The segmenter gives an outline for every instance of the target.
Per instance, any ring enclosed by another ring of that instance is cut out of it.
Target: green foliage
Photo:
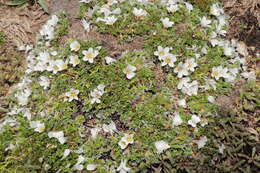
[[[46,0],[12,0],[9,2],[0,2],[0,4],[3,4],[9,6],[20,6],[26,4],[26,3],[37,2],[42,8],[46,13],[49,13],[48,7],[45,1]]]
[[[117,59],[117,63],[105,64],[105,56],[111,56],[111,50],[102,46],[93,64],[83,61],[82,51],[91,48],[96,48],[103,45],[95,40],[82,41],[77,39],[81,46],[79,52],[71,52],[70,43],[75,40],[70,40],[64,45],[60,45],[61,38],[67,33],[70,24],[69,17],[65,14],[60,14],[55,38],[51,43],[52,47],[36,47],[34,54],[44,51],[57,51],[58,55],[53,56],[54,59],[68,60],[69,55],[77,54],[80,60],[80,64],[73,68],[69,63],[69,68],[55,74],[51,72],[32,72],[29,77],[33,80],[30,86],[33,94],[27,106],[32,113],[32,120],[41,120],[46,126],[44,133],[35,132],[21,112],[15,117],[20,124],[14,127],[6,126],[4,132],[0,134],[0,172],[55,172],[59,170],[63,172],[72,172],[79,154],[75,152],[81,148],[84,149],[83,156],[87,158],[84,167],[88,164],[97,164],[97,172],[103,173],[108,172],[107,167],[118,166],[121,160],[126,159],[133,172],[152,172],[152,167],[165,172],[183,171],[190,172],[196,169],[206,172],[213,172],[217,170],[221,172],[236,171],[242,166],[251,165],[258,167],[259,158],[257,145],[255,145],[257,138],[248,134],[256,131],[246,129],[239,124],[246,119],[244,111],[254,112],[260,106],[258,97],[259,87],[255,84],[249,83],[246,88],[240,91],[240,100],[242,107],[234,113],[224,111],[216,104],[209,103],[208,96],[217,96],[231,93],[233,84],[220,79],[216,85],[217,89],[199,90],[198,95],[189,97],[176,88],[179,81],[173,69],[167,66],[162,67],[154,52],[158,46],[168,46],[173,48],[171,52],[178,55],[175,65],[189,58],[195,58],[194,54],[207,44],[209,35],[213,32],[214,28],[201,28],[198,16],[206,15],[206,12],[199,9],[209,5],[204,0],[194,2],[201,4],[200,8],[196,6],[190,14],[184,7],[175,13],[170,15],[166,13],[166,9],[158,3],[148,5],[146,9],[149,15],[141,19],[135,18],[132,13],[133,7],[142,8],[140,4],[129,4],[128,0],[123,3],[114,5],[113,9],[120,7],[124,15],[119,15],[118,20],[113,27],[105,25],[101,22],[97,23],[97,32],[110,34],[118,38],[119,43],[132,42],[137,36],[144,38],[143,49],[123,52]],[[223,48],[210,47],[207,54],[197,59],[198,66],[195,72],[191,72],[189,76],[192,80],[197,80],[201,86],[206,84],[206,78],[210,76],[212,68],[219,65],[228,66],[227,59],[223,54]],[[114,121],[119,132],[112,135],[103,131],[94,138],[91,138],[90,129],[110,123]],[[105,84],[105,93],[101,96],[101,104],[91,104],[91,92],[100,84]],[[134,142],[123,151],[118,144],[124,133],[134,134]],[[50,138],[46,135],[51,131],[63,131],[68,141],[62,145],[54,138]],[[157,154],[154,141],[165,140],[171,147],[162,154]],[[199,126],[193,129],[188,123],[192,114],[200,115],[202,122],[207,126]],[[122,70],[131,64],[137,68],[135,78],[128,80]],[[86,10],[96,4],[102,6],[106,1],[102,0],[81,5],[80,18],[85,17]],[[79,100],[65,101],[65,95],[71,88],[79,90]],[[40,76],[49,76],[51,83],[49,90],[43,90],[38,81]],[[210,139],[204,148],[198,150],[194,140],[206,135]],[[165,29],[159,19],[167,16],[176,23],[174,27]],[[179,113],[184,123],[177,127],[172,128],[172,119],[175,112]],[[218,154],[218,145],[221,141],[228,147],[228,152],[223,155]],[[188,109],[178,106],[177,101],[182,98],[186,98]],[[62,160],[64,149],[69,149],[73,151],[69,156]],[[98,17],[102,17],[101,13],[95,12],[90,22],[94,23]],[[10,144],[16,145],[13,149],[6,150]],[[250,146],[250,156],[246,151],[245,146]],[[241,157],[245,158],[242,162],[238,161]],[[234,162],[236,166],[229,166]],[[250,166],[244,170],[250,170]]]
[[[5,36],[4,32],[0,31],[0,46],[2,46],[5,42]]]

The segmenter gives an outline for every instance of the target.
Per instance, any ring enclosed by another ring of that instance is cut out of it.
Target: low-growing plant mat
[[[217,28],[226,18],[218,19],[218,12],[224,16],[222,8],[217,6],[215,11],[211,9],[217,3],[212,1],[205,5],[201,5],[206,1],[191,1],[193,5],[180,2],[176,11],[169,10],[170,4],[162,4],[157,1],[147,4],[127,1],[113,4],[106,1],[94,1],[86,4],[81,3],[79,14],[75,17],[65,13],[56,13],[41,29],[36,45],[27,58],[27,68],[21,82],[11,90],[12,94],[8,97],[9,111],[0,125],[1,132],[0,139],[0,168],[1,172],[71,172],[75,171],[88,172],[243,172],[258,172],[259,165],[259,88],[257,64],[258,60],[255,54],[248,54],[247,48],[242,42],[223,40],[224,33],[228,25],[224,24]],[[117,21],[110,21],[105,14],[110,12],[115,16]],[[213,37],[212,33],[217,29],[220,36]],[[83,27],[82,26],[83,19],[91,25]],[[101,6],[110,11],[99,12]],[[134,8],[146,10],[134,13]],[[180,70],[177,66],[188,69]],[[96,9],[90,13],[89,9]],[[56,31],[52,33],[47,29]]]

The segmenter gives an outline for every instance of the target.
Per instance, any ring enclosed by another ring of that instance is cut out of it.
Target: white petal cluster
[[[34,129],[34,131],[41,133],[45,130],[45,126],[44,123],[43,123],[40,121],[31,121],[30,123],[30,127]]]
[[[90,22],[89,24],[85,19],[82,19],[81,22],[81,24],[86,32],[90,32],[91,28]]]
[[[204,27],[210,27],[210,25],[212,21],[208,19],[204,16],[203,16],[200,21],[201,21],[201,26]]]
[[[103,124],[102,126],[102,130],[103,128],[104,132],[112,134],[115,132],[119,132],[118,131],[116,127],[116,125],[112,120],[110,124]]]
[[[70,65],[71,63],[73,67],[76,67],[79,63],[80,65],[80,60],[78,56],[76,55],[70,55],[69,58],[70,62],[69,60]]]
[[[121,14],[121,9],[119,8],[117,8],[112,11],[108,8],[100,8],[99,12],[104,14],[104,18],[102,18],[98,17],[96,20],[96,22],[101,22],[99,21],[106,23],[104,24],[108,25],[112,26],[118,19],[115,15],[117,15]]]
[[[72,88],[71,87],[70,91],[65,93],[66,98],[67,96],[66,101],[69,101],[70,102],[74,100],[78,100],[78,95],[80,91]]]
[[[112,58],[108,56],[106,56],[105,59],[106,64],[108,64],[108,65],[113,63],[117,61],[117,60]]]
[[[51,131],[53,132],[49,132],[48,135],[49,138],[55,138],[62,144],[64,144],[66,142],[66,138],[64,136],[64,132],[62,131]]]
[[[190,95],[188,96],[197,95],[199,86],[197,81],[195,80],[191,82],[190,78],[188,77],[184,77],[186,78],[182,78],[178,84],[177,88],[183,92],[185,94]]]
[[[126,173],[130,171],[132,169],[126,166],[127,162],[127,160],[122,160],[119,167],[118,167],[116,171],[118,171],[120,173]]]
[[[84,168],[83,164],[85,161],[86,160],[85,157],[84,157],[81,155],[80,154],[77,160],[77,162],[74,166],[74,170],[82,171]]]
[[[167,17],[165,18],[160,19],[160,20],[162,23],[164,27],[165,28],[169,28],[173,26],[174,24],[174,22],[170,21],[171,20]]]
[[[55,15],[54,15],[50,18],[52,19],[49,19],[45,25],[43,25],[42,29],[40,31],[41,36],[45,39],[48,40],[52,40],[54,37],[54,33],[55,27],[57,24],[59,20],[59,18]]]
[[[76,52],[80,50],[81,46],[79,42],[77,41],[73,41],[70,45],[70,47],[71,51],[75,51]]]
[[[172,125],[173,127],[181,125],[183,122],[179,114],[180,113],[175,112],[173,118],[173,119]]]
[[[134,139],[133,136],[135,135],[131,134],[124,134],[124,135],[118,143],[118,145],[122,148],[120,149],[125,149],[129,144],[133,144],[134,143]]]
[[[192,115],[191,119],[189,121],[188,119],[188,124],[195,128],[200,121],[201,121],[200,117],[199,117],[196,115]]]
[[[135,66],[129,64],[128,66],[127,64],[127,66],[123,71],[124,74],[126,74],[127,79],[131,79],[136,75],[135,71],[137,70]]]
[[[92,97],[91,102],[91,104],[97,103],[101,103],[101,99],[100,101],[101,98],[104,93],[105,85],[101,84],[97,86],[97,88],[92,91],[91,90],[90,96]]]
[[[97,49],[95,49],[91,47],[92,48],[90,48],[87,50],[82,51],[83,56],[84,54],[83,61],[88,61],[86,62],[93,63],[94,62],[94,58],[96,58],[99,54],[99,50]]]
[[[141,9],[135,8],[133,9],[133,13],[136,17],[141,18],[146,16],[147,14],[148,13],[144,10],[140,8]]]
[[[223,14],[224,12],[223,8],[220,7],[219,4],[213,4],[210,9],[210,14],[216,16],[217,17]]]
[[[162,140],[160,141],[156,141],[154,144],[157,150],[157,153],[160,154],[164,152],[166,150],[170,148],[170,147],[167,142],[166,142]]]
[[[202,137],[198,140],[195,140],[195,143],[198,145],[198,149],[203,148],[206,144],[206,143],[208,140],[206,136]]]
[[[50,85],[50,81],[48,77],[44,76],[40,76],[39,79],[39,85],[42,86],[46,91],[48,89]]]
[[[154,55],[158,57],[159,60],[163,60],[164,57],[168,54],[169,54],[169,51],[173,49],[171,47],[167,47],[163,48],[162,46],[158,46],[157,49],[158,50],[154,52]]]

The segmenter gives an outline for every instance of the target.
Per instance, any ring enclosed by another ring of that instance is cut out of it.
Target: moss
[[[5,42],[5,36],[4,32],[0,31],[0,46],[2,46]]]

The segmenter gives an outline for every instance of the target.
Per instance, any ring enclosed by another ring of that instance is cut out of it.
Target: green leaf
[[[2,4],[10,6],[17,6],[22,5],[28,2],[30,0],[13,0],[10,2],[0,2]]]
[[[38,0],[38,2],[45,12],[49,14],[48,6],[47,5],[45,1],[46,0]]]

